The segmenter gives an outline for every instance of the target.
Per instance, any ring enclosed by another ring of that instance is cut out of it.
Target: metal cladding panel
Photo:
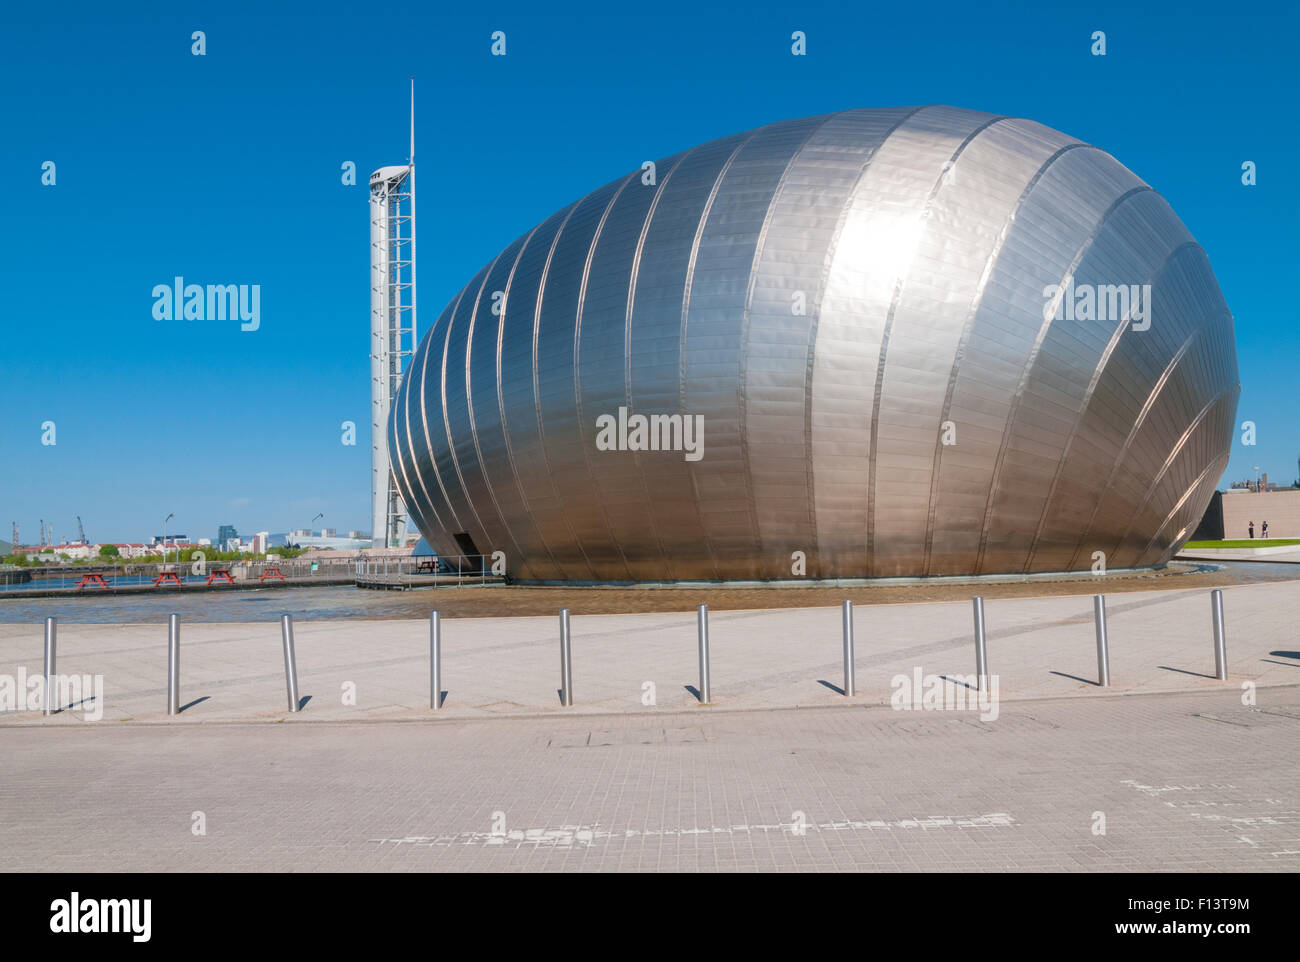
[[[509,574],[528,580],[707,580],[800,575],[839,577],[1069,570],[1091,567],[1098,551],[1110,566],[1163,563],[1199,518],[1226,461],[1239,390],[1231,319],[1204,254],[1162,198],[1103,151],[1030,121],[944,107],[849,111],[780,123],[715,141],[656,162],[654,183],[640,169],[593,192],[513,242],[462,291],[425,336],[397,398],[389,428],[394,475],[416,523],[436,550],[455,554],[462,531],[484,552],[504,551]],[[703,434],[698,451],[685,444],[698,417]],[[1074,314],[1075,296],[1087,290],[1094,300]]]
[[[745,425],[746,403],[771,404],[773,399],[760,393],[752,402],[745,395],[747,302],[772,202],[795,155],[826,118],[816,117],[762,128],[742,146],[723,173],[695,246],[683,350],[684,414],[703,419],[706,454],[694,467],[703,530],[722,578],[750,578],[762,576],[768,556],[761,545],[753,478],[747,459]]]
[[[839,539],[823,546],[819,539],[814,516],[810,420],[810,384],[819,307],[816,298],[822,287],[847,201],[869,158],[892,127],[907,116],[905,110],[833,114],[812,134],[789,164],[773,201],[753,277],[748,304],[745,349],[745,437],[762,552],[762,574],[769,577],[789,577],[796,551],[824,563],[825,552],[835,550]],[[851,420],[840,431],[857,431]],[[863,538],[857,538],[856,548],[861,553]]]
[[[971,556],[979,550],[987,504],[998,483],[998,469],[1007,426],[1016,409],[1018,394],[1049,322],[1044,319],[1044,287],[1068,275],[1079,251],[1096,231],[1106,209],[1140,182],[1121,166],[1087,145],[1071,143],[1047,159],[1008,215],[1006,235],[994,258],[979,302],[975,306],[961,360],[955,365],[945,420],[952,422],[951,444],[941,444],[933,496],[926,573],[940,575],[969,573]],[[1024,280],[1034,276],[1053,279],[1038,285]]]
[[[578,339],[578,405],[581,424],[593,424],[602,416],[617,423],[623,408],[625,418],[630,414],[672,413],[678,409],[675,401],[667,408],[634,408],[629,398],[628,344],[634,273],[649,222],[665,178],[670,179],[679,157],[673,157],[656,165],[655,184],[646,175],[632,177],[610,207],[591,256]],[[642,453],[602,449],[596,431],[584,431],[583,436],[585,451],[601,504],[605,507],[611,539],[620,546],[629,577],[635,580],[664,580],[667,576],[665,548],[661,545],[650,509],[653,499],[645,476]]]
[[[441,361],[437,373],[436,391],[442,402],[441,416],[442,443],[435,442],[435,464],[439,470],[452,507],[462,526],[461,533],[470,536],[481,553],[492,539],[473,501],[471,493],[477,467],[473,455],[473,437],[467,408],[466,379],[466,356],[475,316],[488,278],[497,263],[495,259],[466,290],[450,320],[443,343]],[[430,427],[436,439],[439,425],[431,422]]]
[[[433,549],[447,553],[455,553],[453,533],[463,529],[451,506],[447,491],[435,461],[434,438],[444,436],[430,429],[430,412],[441,412],[441,403],[431,404],[435,397],[431,392],[431,371],[439,362],[440,355],[436,346],[441,343],[446,327],[462,299],[458,296],[444,311],[439,320],[426,334],[403,378],[405,421],[410,446],[403,458],[403,463],[409,460],[419,486],[418,491],[412,486],[410,500],[403,499],[419,526],[421,515],[433,514],[434,528],[421,528]]]
[[[683,412],[683,339],[690,293],[689,279],[699,233],[714,197],[719,179],[748,137],[740,134],[692,149],[662,180],[638,259],[629,322],[628,361],[629,409],[642,412]],[[664,577],[675,580],[690,577],[720,578],[710,542],[702,536],[702,520],[693,465],[683,457],[639,452],[634,454],[651,493],[649,519],[662,545]]]
[[[551,545],[576,545],[576,539],[548,463],[538,402],[537,333],[540,316],[540,292],[544,290],[555,244],[576,203],[552,216],[534,231],[517,264],[507,296],[497,394],[505,428],[506,452],[526,502],[533,525],[515,533],[526,563],[545,572],[537,580],[583,580],[593,576],[581,550],[553,551]],[[520,562],[507,558],[508,571],[522,571]]]
[[[498,392],[500,347],[504,331],[504,313],[510,281],[528,237],[517,239],[495,262],[486,279],[472,319],[464,365],[464,381],[471,443],[456,445],[470,499],[487,532],[488,542],[477,544],[481,552],[489,555],[498,550],[521,561],[521,576],[542,578],[541,571],[529,571],[532,552],[523,552],[522,544],[537,541],[520,487],[509,464]]]
[[[606,507],[601,503],[585,448],[586,433],[593,429],[579,417],[576,389],[576,346],[592,248],[604,223],[607,211],[630,178],[607,185],[580,201],[557,239],[539,316],[537,366],[540,414],[548,463],[572,531],[597,580],[625,580],[630,576],[621,549],[612,536]]]
[[[412,364],[405,373],[394,402],[394,413],[390,419],[388,442],[396,485],[411,518],[419,530],[441,532],[446,530],[446,524],[437,511],[440,503],[446,511],[444,499],[431,497],[422,472],[430,468],[425,446],[412,444],[412,382],[421,370]],[[417,429],[422,428],[422,409],[417,403],[414,407],[414,424]],[[443,313],[444,319],[451,309],[450,305]],[[420,463],[423,456],[424,468]]]
[[[1122,343],[1129,318],[1084,320],[1063,318],[1050,323],[1027,377],[1018,407],[1006,436],[1005,463],[985,523],[986,540],[981,564],[984,571],[1029,571],[1030,552],[1061,461],[1093,396],[1101,371]],[[1110,210],[1072,273],[1076,290],[1123,284],[1148,284],[1161,264],[1187,236],[1162,199],[1152,191],[1142,191],[1128,195]],[[1059,283],[1061,279],[1043,278],[1043,284]]]
[[[1128,349],[1114,351],[1079,426],[1074,445],[1062,462],[1055,491],[1044,514],[1032,559],[1032,565],[1088,566],[1093,551],[1105,551],[1108,565],[1122,565],[1111,544],[1093,544],[1093,527],[1106,531],[1125,523],[1150,487],[1169,450],[1169,438],[1175,438],[1200,414],[1205,390],[1220,394],[1235,387],[1235,364],[1229,373],[1222,359],[1231,356],[1231,330],[1226,307],[1219,298],[1205,298],[1204,280],[1211,276],[1206,258],[1198,246],[1183,246],[1169,259],[1152,282],[1151,327],[1139,333],[1130,326],[1120,335]],[[1164,322],[1188,317],[1190,324]]]
[[[973,306],[981,302],[995,258],[1020,197],[1049,158],[1071,142],[1061,134],[1023,120],[989,120],[978,126],[958,148],[932,190],[912,268],[894,296],[889,340],[879,402],[875,448],[875,504],[888,506],[873,519],[875,571],[883,575],[913,571],[914,558],[926,556],[936,491],[936,469],[944,444],[955,371],[962,363]],[[955,434],[953,447],[973,446],[974,439]]]
[[[838,571],[841,564],[859,564],[866,552],[866,506],[864,481],[868,475],[870,438],[863,430],[864,417],[869,417],[873,386],[862,377],[861,363],[878,355],[878,347],[862,336],[863,264],[836,254],[849,248],[855,228],[854,211],[867,203],[868,195],[857,188],[869,171],[876,153],[894,130],[918,111],[916,107],[886,110],[852,111],[837,115],[818,136],[836,138],[835,144],[854,146],[858,168],[851,182],[839,175],[831,183],[830,198],[838,198],[848,185],[840,204],[829,249],[823,254],[817,285],[806,297],[811,320],[807,358],[804,439],[804,456],[812,490],[811,507],[814,530],[808,545],[796,550],[813,551],[811,574]],[[789,556],[775,560],[789,564]]]

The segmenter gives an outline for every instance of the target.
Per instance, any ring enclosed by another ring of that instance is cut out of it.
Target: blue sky
[[[383,6],[323,3],[6,4],[0,21],[0,263],[4,281],[0,462],[0,539],[16,519],[31,544],[41,517],[70,537],[79,513],[92,540],[139,540],[160,531],[163,516],[175,512],[171,530],[209,538],[227,521],[243,532],[297,528],[322,511],[321,525],[369,530],[367,173],[406,159],[407,77],[417,77],[421,316],[425,325],[484,262],[552,211],[649,159],[780,119],[849,108],[938,103],[1029,117],[1107,149],[1165,196],[1206,250],[1236,320],[1242,393],[1237,420],[1257,423],[1257,446],[1236,443],[1225,481],[1263,471],[1284,484],[1296,479],[1300,421],[1294,415],[1300,341],[1292,289],[1297,252],[1295,4],[982,4],[517,4]],[[151,289],[179,274],[196,283],[261,284],[261,330],[244,334],[236,322],[155,322]],[[507,57],[489,55],[491,31],[507,32]],[[790,56],[791,31],[807,33],[808,56]],[[345,419],[361,426],[356,447],[339,443]],[[1107,32],[1107,56],[1090,56],[1092,31]],[[1244,160],[1258,164],[1258,186],[1240,184]],[[356,162],[359,185],[341,184],[342,162]],[[191,55],[192,31],[206,32],[206,56]],[[44,161],[56,162],[56,186],[40,184]],[[42,422],[56,422],[56,445],[42,445]]]

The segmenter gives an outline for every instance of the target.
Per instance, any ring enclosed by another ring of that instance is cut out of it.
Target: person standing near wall
[[[1250,539],[1254,539],[1255,526],[1252,519],[1248,524],[1248,531]]]
[[[1262,522],[1261,531],[1261,539],[1268,539],[1268,523],[1266,520]]]

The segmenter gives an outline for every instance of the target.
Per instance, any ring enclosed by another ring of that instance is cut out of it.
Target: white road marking
[[[599,841],[617,839],[682,837],[696,835],[741,835],[763,833],[779,833],[795,836],[799,834],[793,822],[782,823],[684,828],[677,829],[608,831],[592,826],[565,825],[555,829],[537,828],[511,830],[504,833],[480,832],[464,832],[430,836],[369,839],[380,844],[431,846],[474,845],[506,845],[560,848],[577,846],[588,847]],[[890,821],[878,819],[861,821],[851,820],[819,823],[809,822],[802,826],[803,832],[865,831],[903,829],[1010,827],[1016,825],[1015,818],[1003,812],[976,816],[931,816]]]

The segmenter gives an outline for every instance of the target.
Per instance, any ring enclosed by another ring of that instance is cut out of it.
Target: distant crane
[[[13,550],[16,552],[20,542],[20,532],[18,523],[15,520],[12,524],[12,538]]]
[[[44,519],[39,519],[40,533],[40,546],[46,546],[46,532]]]
[[[84,544],[88,544],[84,530],[81,517],[78,514],[77,518],[77,522],[79,539],[79,543]]]

